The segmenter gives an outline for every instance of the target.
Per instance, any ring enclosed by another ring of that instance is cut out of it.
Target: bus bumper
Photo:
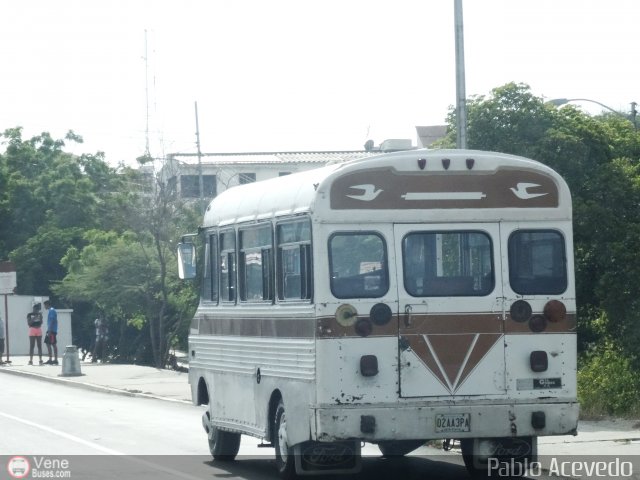
[[[544,436],[576,434],[578,421],[579,405],[576,401],[567,403],[470,405],[412,406],[391,405],[385,406],[368,406],[364,405],[344,406],[323,406],[316,408],[311,428],[314,440],[323,441],[334,441],[354,438],[369,441],[459,438]]]

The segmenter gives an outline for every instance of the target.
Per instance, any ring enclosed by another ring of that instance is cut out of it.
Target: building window
[[[292,173],[290,172],[279,172],[279,175],[280,177],[289,175]]]
[[[181,175],[180,178],[181,196],[184,198],[199,198],[199,175]],[[209,198],[215,197],[217,193],[216,184],[216,175],[202,175],[203,185],[203,196]]]
[[[254,173],[242,173],[240,174],[239,175],[239,181],[241,185],[244,184],[252,183],[256,181],[256,174]]]

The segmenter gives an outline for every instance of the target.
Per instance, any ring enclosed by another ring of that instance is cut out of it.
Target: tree
[[[632,361],[636,368],[640,368],[640,357],[637,352],[637,345],[640,340],[640,257],[637,253],[640,249],[640,136],[629,121],[615,115],[589,116],[573,106],[558,108],[533,95],[527,85],[511,83],[493,90],[488,97],[474,97],[468,104],[468,136],[469,148],[498,151],[526,156],[549,165],[563,176],[571,188],[573,201],[577,296],[581,350],[606,341],[614,341]],[[448,147],[455,144],[455,112],[452,108],[449,116],[450,134],[441,144]]]
[[[107,166],[101,154],[77,157],[63,151],[64,140],[54,140],[47,132],[26,141],[22,139],[20,128],[6,130],[2,135],[7,146],[4,155],[0,155],[0,170],[2,174],[2,189],[0,193],[0,219],[7,234],[0,239],[0,258],[11,258],[17,265],[19,282],[18,293],[29,293],[48,294],[51,282],[61,281],[65,273],[58,263],[69,246],[81,247],[82,232],[87,229],[96,228],[111,229],[115,223],[119,199],[125,195],[126,189],[121,185],[115,171]],[[81,141],[80,137],[69,131],[66,140]],[[106,211],[113,212],[110,216]]]
[[[121,166],[115,169],[107,165],[101,152],[76,156],[64,151],[65,141],[81,142],[81,137],[70,131],[64,140],[55,140],[47,132],[24,141],[19,128],[5,130],[2,136],[6,149],[0,156],[0,217],[5,235],[0,236],[0,258],[9,258],[17,264],[18,293],[58,296],[82,315],[81,322],[74,313],[74,331],[91,338],[94,317],[107,315],[114,324],[118,340],[113,345],[113,355],[120,360],[142,359],[159,367],[164,365],[170,347],[179,341],[186,345],[185,320],[195,304],[193,288],[176,282],[174,250],[179,233],[193,229],[199,223],[194,210],[181,204],[146,172]],[[73,338],[86,348],[91,340]],[[185,338],[176,338],[179,330]]]

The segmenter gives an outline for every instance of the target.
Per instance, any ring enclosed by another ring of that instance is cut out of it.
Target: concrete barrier
[[[80,376],[83,374],[81,372],[80,361],[77,347],[74,345],[70,345],[65,348],[64,354],[62,360],[62,372],[61,376]]]

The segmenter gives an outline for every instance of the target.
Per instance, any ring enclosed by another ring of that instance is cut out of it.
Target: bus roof
[[[563,179],[553,170],[537,161],[500,153],[468,150],[427,150],[423,149],[391,153],[324,167],[231,188],[216,197],[209,205],[204,220],[204,227],[219,226],[308,213],[312,214],[319,221],[362,223],[374,221],[423,222],[451,222],[452,218],[461,222],[501,220],[571,220],[571,200],[569,190]]]

